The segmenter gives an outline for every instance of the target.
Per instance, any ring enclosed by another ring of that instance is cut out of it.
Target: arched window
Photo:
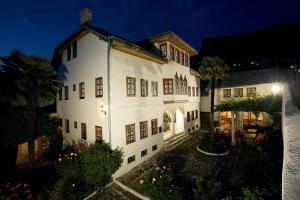
[[[184,79],[184,93],[186,96],[187,92],[187,79],[185,74]]]
[[[178,94],[179,94],[180,90],[180,83],[177,72],[176,71],[175,78],[175,93]]]
[[[180,94],[182,95],[184,92],[184,84],[183,79],[181,74],[180,77]]]

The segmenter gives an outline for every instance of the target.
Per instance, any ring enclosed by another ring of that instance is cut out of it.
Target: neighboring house
[[[215,90],[215,105],[217,105],[232,99],[238,99],[249,98],[257,95],[262,96],[281,93],[282,91],[282,76],[277,68],[267,68],[265,69],[256,69],[247,71],[231,72],[227,78],[219,82],[218,86]],[[218,126],[226,130],[232,130],[232,124],[236,124],[235,130],[243,127],[255,125],[256,121],[256,117],[253,113],[245,112],[240,112],[236,113],[238,118],[236,123],[233,123],[232,118],[232,112],[216,112],[214,118]],[[210,98],[209,90],[209,89],[202,85],[201,90],[201,101],[200,112],[201,123],[202,127],[209,126]],[[267,126],[272,122],[269,116],[265,113],[260,113],[258,120],[258,123],[262,126]]]
[[[182,135],[200,129],[199,111],[200,99],[200,85],[199,74],[190,68],[190,57],[198,54],[196,50],[172,32],[166,32],[137,43],[134,43],[95,27],[88,23],[91,18],[91,11],[84,8],[81,12],[81,25],[79,29],[56,48],[52,62],[59,72],[64,75],[63,85],[57,97],[57,111],[60,118],[65,143],[79,142],[92,142],[98,139],[110,143],[112,148],[121,147],[124,152],[124,160],[120,169],[115,173],[114,177],[120,176],[158,152],[163,148],[165,141],[174,136]]]

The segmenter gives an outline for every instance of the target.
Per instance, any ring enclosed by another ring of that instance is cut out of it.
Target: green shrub
[[[179,199],[179,194],[178,196],[177,190],[174,185],[174,181],[172,176],[172,172],[170,167],[162,166],[163,167],[157,166],[155,166],[147,175],[145,179],[146,180],[140,180],[140,184],[142,184],[144,188],[144,189],[150,198],[154,200],[163,200],[161,199],[167,200],[171,199],[174,200]]]
[[[216,136],[212,141],[211,137],[208,136],[201,138],[199,145],[199,148],[207,152],[216,153],[223,153],[227,151],[229,145],[229,141],[227,137],[226,136],[216,135]]]
[[[57,169],[60,174],[72,179],[83,183],[89,186],[96,187],[103,187],[111,181],[112,174],[116,172],[119,168],[121,166],[123,153],[118,149],[112,150],[110,145],[102,142],[98,142],[92,145],[91,145],[85,150],[79,153],[75,151],[69,151],[67,154],[61,155],[58,159]]]
[[[246,188],[242,188],[243,197],[241,198],[244,200],[264,200],[268,193],[266,189],[264,188],[253,187],[255,188],[244,187]]]

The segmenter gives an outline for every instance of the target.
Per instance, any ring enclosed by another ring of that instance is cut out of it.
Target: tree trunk
[[[215,136],[214,125],[214,105],[215,89],[215,76],[213,75],[211,82],[211,97],[210,112],[210,122],[211,122],[210,126],[211,140],[214,140]]]

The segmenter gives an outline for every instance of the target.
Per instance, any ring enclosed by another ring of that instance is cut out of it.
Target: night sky
[[[93,25],[104,29],[132,41],[138,41],[164,31],[171,30],[180,36],[198,50],[200,49],[202,39],[206,37],[212,37],[249,32],[279,24],[300,22],[300,0],[205,0],[114,0],[59,0],[0,0],[0,55],[7,55],[14,49],[18,49],[28,54],[41,55],[51,58],[55,47],[76,30],[79,28],[80,22],[79,13],[82,8],[87,7],[92,9],[93,13]]]

